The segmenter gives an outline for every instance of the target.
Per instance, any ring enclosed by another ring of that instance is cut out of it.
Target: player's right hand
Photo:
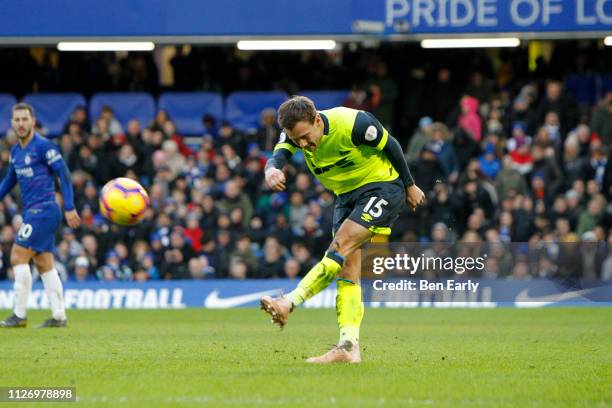
[[[425,196],[423,192],[420,188],[415,185],[406,188],[406,197],[407,203],[412,210],[416,211],[417,207],[421,205],[425,202]]]
[[[286,189],[285,183],[286,181],[284,172],[275,168],[271,168],[265,171],[265,179],[268,187],[274,191],[282,191]]]
[[[67,223],[69,227],[75,229],[79,227],[81,221],[79,216],[76,210],[70,210],[72,211],[67,211],[65,212],[65,216]]]

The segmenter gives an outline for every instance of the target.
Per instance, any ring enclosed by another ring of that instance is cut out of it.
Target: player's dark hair
[[[305,96],[293,96],[281,104],[278,110],[278,122],[280,127],[284,129],[293,129],[296,124],[301,121],[306,121],[312,124],[315,120],[317,112],[313,101]]]
[[[19,103],[15,104],[12,108],[11,112],[13,113],[18,110],[25,110],[29,111],[30,115],[35,118],[34,109],[32,105],[22,102]]]

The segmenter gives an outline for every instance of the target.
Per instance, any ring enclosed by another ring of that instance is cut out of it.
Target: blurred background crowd
[[[404,45],[384,45],[374,51],[357,47],[331,52],[242,54],[225,47],[178,48],[169,61],[174,78],[162,82],[163,72],[150,54],[72,54],[60,57],[50,50],[38,54],[21,50],[4,50],[0,58],[20,62],[2,65],[20,70],[19,81],[2,84],[2,90],[18,95],[34,91],[146,91],[154,94],[164,89],[231,91],[253,89],[351,89],[343,105],[373,112],[402,144],[415,181],[427,193],[427,204],[414,212],[406,209],[394,226],[391,241],[489,243],[528,242],[532,245],[589,243],[595,250],[588,278],[612,279],[612,257],[608,257],[606,242],[612,242],[612,162],[608,160],[612,133],[612,90],[610,54],[588,45],[560,42],[548,57],[531,58],[522,49],[494,53],[473,50],[438,53]],[[274,194],[265,185],[263,168],[279,135],[274,109],[262,111],[260,128],[254,133],[240,133],[229,124],[204,115],[205,134],[188,138],[178,134],[171,117],[161,110],[150,124],[132,120],[124,129],[109,106],[97,117],[88,117],[87,108],[76,109],[57,142],[72,173],[77,206],[84,223],[78,230],[63,229],[58,232],[56,259],[63,278],[78,281],[298,277],[304,275],[323,253],[330,241],[334,198],[309,173],[301,155],[296,153],[287,169],[288,191]],[[142,224],[124,229],[108,223],[99,213],[98,192],[105,182],[115,177],[132,177],[148,189],[152,204]],[[547,251],[546,261],[531,263],[521,257],[505,270],[490,263],[486,275],[519,279],[542,276],[569,276],[583,269],[558,267],[563,251]],[[0,280],[10,274],[9,252],[20,221],[17,191],[0,203]],[[3,177],[14,137],[10,131],[0,142],[0,172]]]

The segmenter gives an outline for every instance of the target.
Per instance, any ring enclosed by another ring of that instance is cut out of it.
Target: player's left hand
[[[69,227],[75,229],[79,227],[81,220],[76,210],[71,210],[73,211],[67,211],[65,212],[65,216],[67,223]]]
[[[421,189],[417,185],[413,185],[406,188],[406,199],[408,204],[414,212],[418,206],[422,205],[425,201],[425,195]]]

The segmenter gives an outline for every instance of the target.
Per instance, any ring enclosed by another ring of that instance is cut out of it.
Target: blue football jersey
[[[10,161],[10,165],[13,169],[20,187],[22,206],[26,209],[41,208],[55,203],[55,178],[57,173],[66,168],[65,164],[58,148],[47,139],[37,134],[32,139],[24,149],[18,142],[12,147]]]

